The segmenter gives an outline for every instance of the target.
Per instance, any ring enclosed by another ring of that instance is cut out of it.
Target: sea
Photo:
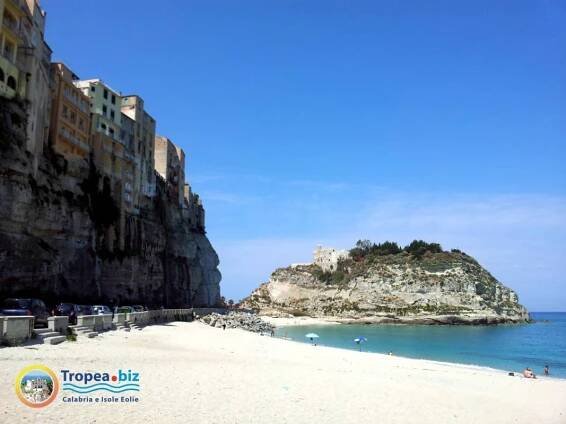
[[[488,367],[510,372],[520,372],[526,367],[530,367],[536,374],[543,375],[543,366],[548,365],[551,377],[566,378],[566,312],[539,312],[531,313],[532,323],[491,326],[448,326],[406,325],[318,325],[278,327],[275,336],[290,338],[295,341],[307,343],[312,342],[304,336],[308,333],[315,333],[320,337],[315,341],[320,345],[353,350],[359,350],[360,346],[353,341],[357,338],[365,337],[368,341],[361,343],[361,350],[369,352],[388,353],[409,358],[424,359]]]

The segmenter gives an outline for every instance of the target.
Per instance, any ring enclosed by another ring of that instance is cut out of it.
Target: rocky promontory
[[[261,285],[242,301],[241,306],[269,316],[306,316],[347,323],[464,324],[484,324],[517,323],[529,321],[529,313],[519,302],[515,292],[502,284],[469,255],[458,250],[443,251],[438,244],[415,241],[403,249],[393,243],[373,244],[366,241],[349,251],[317,248],[312,264],[300,264],[278,269],[272,274],[269,281]]]

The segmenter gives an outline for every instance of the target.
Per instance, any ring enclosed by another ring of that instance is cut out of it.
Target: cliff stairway
[[[58,332],[53,331],[49,329],[34,329],[33,334],[45,344],[57,344],[61,343],[66,340],[66,337],[62,335]]]

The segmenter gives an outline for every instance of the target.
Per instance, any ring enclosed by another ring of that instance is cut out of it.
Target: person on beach
[[[536,379],[536,375],[534,374],[530,368],[526,368],[523,372],[523,376],[526,378],[529,378]]]
[[[549,376],[549,366],[547,365],[545,365],[544,370],[544,374],[545,376]]]

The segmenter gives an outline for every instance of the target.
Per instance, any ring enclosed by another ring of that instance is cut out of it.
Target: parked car
[[[35,326],[43,325],[43,326],[47,327],[47,320],[50,315],[48,310],[44,302],[38,299],[28,298],[11,298],[4,300],[0,309],[0,313],[6,316],[35,316]]]
[[[115,313],[128,313],[135,312],[134,308],[130,306],[118,306],[120,307],[115,307]]]
[[[70,303],[61,303],[56,306],[55,311],[55,315],[62,316],[68,316],[69,320],[69,324],[73,325],[77,323],[77,317],[80,311],[79,305],[74,304]]]
[[[94,305],[93,308],[94,314],[112,314],[112,311],[108,306],[104,305]]]
[[[132,308],[133,308],[135,312],[142,312],[147,310],[148,309],[141,305],[133,305]]]
[[[89,305],[77,305],[79,310],[77,314],[77,315],[81,316],[88,315],[94,315],[96,314],[94,311],[93,307]]]

